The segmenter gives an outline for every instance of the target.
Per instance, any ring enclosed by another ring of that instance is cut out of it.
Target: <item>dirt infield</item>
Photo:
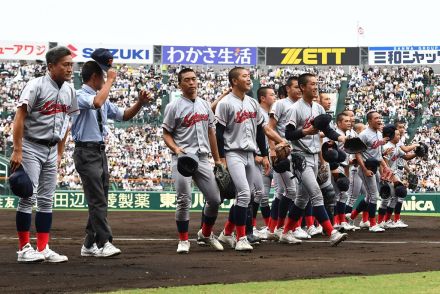
[[[121,248],[123,254],[112,259],[80,258],[80,251],[87,212],[55,211],[54,218],[52,248],[68,256],[70,262],[62,264],[17,264],[16,259],[17,241],[15,231],[15,212],[10,210],[0,210],[0,221],[2,228],[0,235],[0,293],[21,292],[31,293],[50,292],[84,292],[136,288],[159,287],[185,285],[308,278],[412,272],[440,269],[440,222],[438,218],[430,217],[403,217],[410,227],[403,230],[392,230],[379,234],[375,234],[364,231],[349,234],[349,241],[333,249],[325,242],[328,238],[319,236],[299,246],[292,246],[273,243],[265,243],[256,247],[252,253],[238,253],[230,249],[220,253],[214,252],[209,248],[198,247],[194,241],[189,255],[179,255],[175,253],[177,240],[156,240],[159,239],[176,239],[173,213],[137,212],[110,212],[110,219],[115,239],[114,244]],[[192,214],[191,238],[195,238],[199,221],[198,214]],[[223,224],[227,214],[220,214],[219,224]]]

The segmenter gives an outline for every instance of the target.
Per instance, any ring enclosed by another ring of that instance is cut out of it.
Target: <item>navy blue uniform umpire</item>
[[[88,61],[83,65],[81,74],[83,82],[82,88],[76,91],[80,113],[73,121],[72,128],[72,136],[75,143],[75,148],[73,156],[75,167],[80,176],[88,206],[89,215],[86,230],[86,236],[81,251],[81,256],[109,257],[120,254],[121,250],[112,245],[112,232],[107,219],[109,176],[107,160],[105,149],[105,138],[107,134],[106,125],[108,119],[119,121],[127,121],[136,115],[145,103],[150,100],[150,94],[145,91],[140,91],[138,99],[135,104],[125,110],[108,101],[110,90],[117,76],[117,72],[111,67],[113,56],[108,50],[100,48],[95,50],[91,57],[97,61]],[[104,71],[107,71],[107,80],[104,79]]]

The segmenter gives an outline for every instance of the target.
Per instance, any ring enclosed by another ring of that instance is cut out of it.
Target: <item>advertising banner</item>
[[[113,63],[118,64],[153,64],[153,45],[126,45],[104,44],[94,44],[72,43],[67,43],[65,44],[60,44],[67,47],[72,52],[73,62],[85,62],[91,60],[91,55],[94,50],[98,48],[106,48],[112,53],[113,57]]]
[[[368,47],[368,63],[371,65],[429,65],[440,64],[440,46],[399,46],[395,47]]]
[[[360,62],[359,57],[359,47],[319,47],[315,48],[309,47],[305,48],[301,47],[268,47],[266,50],[266,64],[269,65],[359,65]]]
[[[49,42],[37,42],[15,41],[0,41],[0,59],[3,60],[45,60],[45,56],[49,48]]]
[[[109,209],[120,210],[171,211],[175,210],[176,206],[176,196],[175,192],[165,192],[125,191],[109,192],[108,199],[108,205]],[[433,193],[427,193],[425,194],[411,194],[406,197],[402,207],[402,212],[421,213],[440,213],[440,195]],[[87,203],[83,191],[64,191],[58,190],[55,194],[53,206],[54,209],[87,209]],[[12,196],[3,196],[0,196],[0,209],[4,208],[16,209],[18,202],[18,197]],[[204,204],[202,192],[193,192],[192,197],[192,203],[191,210],[198,211],[202,210]],[[227,211],[232,205],[234,201],[226,200],[221,206],[221,211]],[[273,190],[269,197],[271,203],[274,197]]]
[[[199,65],[241,65],[243,66],[256,65],[257,59],[257,47],[218,47],[196,46],[162,46],[162,64],[176,64]]]

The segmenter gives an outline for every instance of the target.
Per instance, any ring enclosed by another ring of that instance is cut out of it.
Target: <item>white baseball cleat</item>
[[[182,241],[183,240],[179,241],[177,249],[177,253],[182,254],[188,254],[189,252],[190,246],[190,242],[188,240]]]
[[[323,227],[320,225],[319,224],[316,228],[318,232],[318,234],[323,234]]]
[[[356,231],[356,230],[360,230],[361,228],[355,225],[355,223],[354,219],[351,218],[351,213],[347,213],[345,216],[349,225],[353,226],[353,230]]]
[[[218,251],[223,251],[224,249],[223,247],[217,239],[215,235],[211,232],[211,234],[209,237],[205,237],[203,234],[201,229],[200,229],[197,234],[197,237],[204,240],[206,244],[207,244],[213,248]]]
[[[395,224],[392,220],[388,220],[384,225],[384,228],[387,229],[392,229],[396,228]]]
[[[363,222],[362,220],[359,224],[360,229],[369,229],[370,227],[370,223],[369,221]]]
[[[44,256],[46,262],[54,263],[58,263],[67,262],[68,260],[67,256],[59,254],[49,248],[49,245],[46,245],[46,247],[43,251],[39,252]]]
[[[348,236],[347,233],[341,233],[335,229],[331,232],[330,241],[331,246],[335,247],[336,246],[343,241],[347,239]]]
[[[117,248],[111,243],[108,241],[107,241],[102,248],[99,249],[99,251],[96,256],[104,258],[119,255],[121,252],[121,250]],[[189,250],[189,247],[188,248]]]
[[[293,236],[297,239],[309,239],[311,238],[309,234],[302,229],[301,227],[297,227],[293,233]]]
[[[282,228],[277,228],[274,233],[277,235],[278,239],[279,240],[284,230],[284,227],[280,227]]]
[[[270,241],[279,241],[280,238],[279,237],[276,233],[276,231],[272,233],[269,231],[268,230],[267,236],[267,240]]]
[[[32,263],[41,262],[45,260],[45,258],[43,254],[35,250],[34,249],[28,242],[26,245],[21,248],[23,249],[17,252],[18,256],[17,261],[20,263]]]
[[[377,224],[378,226],[384,229],[385,229],[385,223],[383,220],[382,222]]]
[[[292,232],[293,231],[288,231],[290,232],[284,233],[282,234],[280,239],[279,241],[280,243],[293,244],[301,244],[302,242],[303,241],[296,238],[295,238]]]
[[[379,224],[377,224],[369,228],[369,231],[372,232],[376,233],[379,232],[383,232],[386,230],[382,228],[381,228]]]
[[[322,226],[320,231],[317,227],[316,227],[313,225],[311,226],[307,229],[307,234],[312,237],[321,233],[322,233]]]
[[[394,227],[397,228],[406,228],[409,226],[400,219],[398,221],[394,222]]]
[[[268,236],[268,227],[266,226],[264,227],[263,227],[259,230],[254,231],[254,235],[255,235],[261,239],[264,240],[266,240]]]
[[[351,225],[350,224],[346,222],[342,222],[340,225],[340,227],[344,229],[346,231],[355,231],[355,226]]]
[[[87,248],[83,245],[82,244],[81,252],[81,256],[86,257],[94,257],[98,256],[99,251],[100,249],[98,248],[96,243],[94,243],[91,248]]]
[[[236,243],[235,248],[236,251],[249,251],[253,250],[253,248],[248,241],[246,236],[242,236]]]
[[[218,240],[225,244],[229,245],[232,249],[234,249],[236,245],[236,240],[234,234],[229,235],[229,236],[224,234],[224,229],[219,236],[218,239]]]

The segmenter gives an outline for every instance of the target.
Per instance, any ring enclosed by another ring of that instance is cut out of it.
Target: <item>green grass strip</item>
[[[367,276],[358,276],[317,279],[309,279],[286,281],[252,282],[248,283],[226,284],[217,284],[194,286],[188,286],[164,288],[122,290],[111,293],[126,294],[155,293],[180,293],[184,294],[195,293],[207,293],[211,294],[218,293],[266,293],[270,294],[279,293],[366,293],[384,293],[388,294],[393,293],[440,293],[440,271],[428,272]]]

